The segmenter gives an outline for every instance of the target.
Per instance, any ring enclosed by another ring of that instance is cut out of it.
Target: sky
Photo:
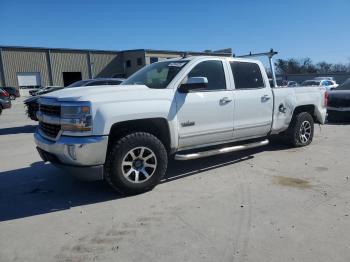
[[[0,0],[0,45],[30,46],[39,47],[113,50],[142,49],[152,49],[190,51],[214,50],[231,47],[236,55],[266,51],[272,48],[279,52],[278,58],[301,58],[310,57],[314,62],[325,61],[335,63],[348,63],[350,59],[350,0],[230,0],[201,0],[179,0],[165,1],[155,0],[139,1],[133,0],[121,1],[101,0],[97,1],[81,0]]]

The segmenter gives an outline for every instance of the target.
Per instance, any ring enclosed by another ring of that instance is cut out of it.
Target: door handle
[[[220,105],[223,105],[228,103],[232,101],[233,100],[228,98],[228,97],[224,97],[220,99]]]
[[[261,97],[261,102],[266,102],[272,98],[268,95],[265,95]]]

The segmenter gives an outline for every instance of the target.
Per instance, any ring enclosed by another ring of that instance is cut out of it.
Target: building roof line
[[[180,54],[187,53],[192,54],[213,55],[217,54],[218,55],[232,55],[232,52],[225,52],[215,51],[211,52],[199,51],[187,51],[169,50],[147,49],[140,49],[118,50],[108,50],[92,49],[88,49],[66,48],[62,48],[44,47],[22,46],[0,45],[0,48],[5,49],[18,49],[39,50],[51,50],[62,51],[89,52],[93,52],[110,53],[114,53],[135,52],[140,52],[159,53],[171,53]]]
[[[67,51],[71,51],[90,52],[110,52],[119,53],[123,51],[117,50],[108,50],[90,49],[86,49],[68,48],[62,48],[46,47],[42,47],[24,46],[18,46],[4,45],[0,45],[0,48],[17,49],[21,49],[40,50],[50,50]]]

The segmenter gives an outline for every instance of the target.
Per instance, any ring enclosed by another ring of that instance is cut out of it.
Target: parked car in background
[[[275,81],[277,82],[277,86],[280,87],[294,87],[298,86],[298,83],[295,81],[290,81],[278,79]],[[269,79],[270,86],[272,87],[274,86],[273,81],[273,79]]]
[[[42,87],[38,89],[30,90],[29,93],[30,94],[33,96],[40,95],[50,92],[58,90],[64,88],[61,86],[45,86],[47,87]]]
[[[335,81],[329,80],[306,80],[300,85],[303,86],[318,86],[325,87],[327,91],[329,91],[333,90],[339,86]]]
[[[0,116],[1,114],[3,109],[7,109],[11,107],[11,101],[10,96],[8,92],[0,88]]]
[[[295,81],[287,81],[287,87],[296,87],[300,85]]]
[[[97,79],[93,79],[81,80],[76,82],[66,87],[69,87],[67,88],[73,87],[90,86],[109,85],[118,85],[122,83],[125,79],[123,78],[95,78]]]
[[[14,100],[18,97],[20,97],[20,93],[18,89],[14,87],[0,87],[0,88],[4,90],[9,94],[9,98],[12,100]]]
[[[281,87],[286,86],[286,82],[285,80],[277,79],[276,78],[277,87]],[[269,82],[271,87],[274,87],[274,84],[273,79],[269,78]]]
[[[327,106],[328,119],[329,121],[333,121],[339,119],[346,119],[344,118],[350,119],[350,78],[349,78],[335,90],[328,92],[328,108]]]
[[[52,92],[65,88],[61,86],[51,86],[43,90],[38,91],[36,94],[38,96]]]
[[[314,77],[313,80],[330,80],[336,82],[334,78],[335,77],[324,77],[320,76],[322,77]]]
[[[52,87],[50,88],[43,88],[38,90],[34,90],[38,92],[36,92],[36,96],[29,98],[24,101],[24,103],[27,109],[26,111],[29,118],[35,121],[38,121],[36,114],[39,108],[38,102],[39,96],[45,94],[62,89],[64,88],[62,87]],[[76,87],[89,86],[118,85],[124,81],[126,79],[120,78],[95,78],[97,79],[93,79],[81,80],[76,82],[66,87],[67,88],[72,88]]]
[[[33,96],[37,95],[36,94],[36,92],[40,91],[38,90],[42,90],[47,87],[40,87],[35,89],[29,90],[29,94]]]

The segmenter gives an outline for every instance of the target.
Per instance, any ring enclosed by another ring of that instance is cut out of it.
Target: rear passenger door
[[[272,90],[266,84],[262,74],[262,68],[260,68],[259,64],[253,62],[231,61],[230,64],[235,86],[234,93],[234,117],[233,121],[234,129],[234,139],[259,137],[267,135],[271,129],[273,108],[273,101]]]

